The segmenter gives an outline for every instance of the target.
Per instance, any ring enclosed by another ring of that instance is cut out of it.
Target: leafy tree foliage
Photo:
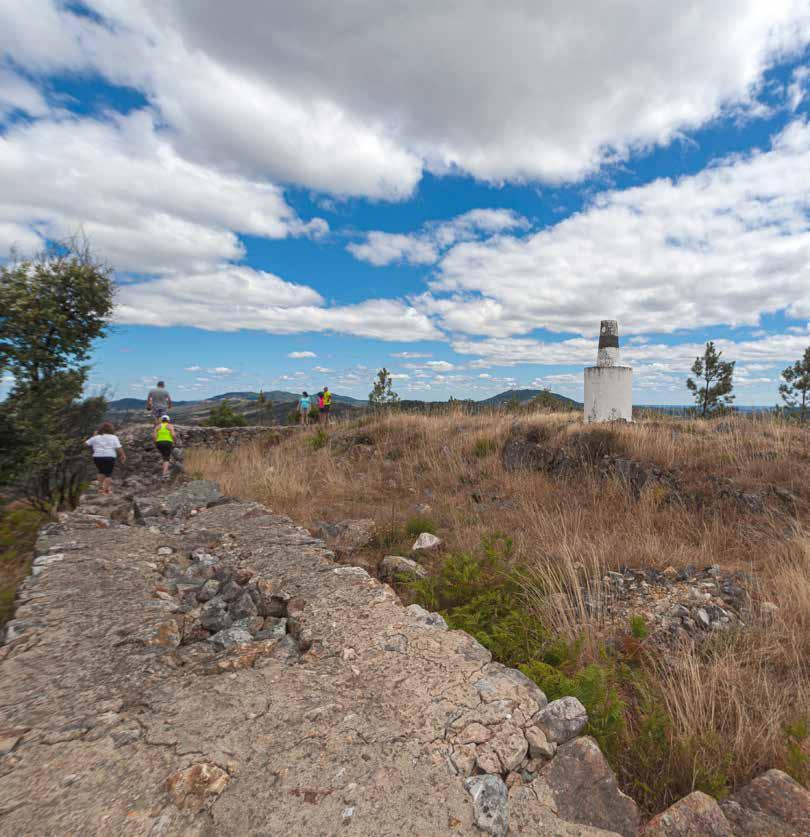
[[[372,408],[381,408],[393,406],[399,402],[399,397],[397,393],[393,391],[392,378],[386,367],[384,367],[378,371],[376,380],[374,382],[372,391],[369,394],[369,402]]]
[[[32,259],[18,260],[0,267],[0,369],[11,373],[14,383],[8,398],[0,406],[0,482],[27,496],[36,507],[49,510],[76,501],[82,483],[89,475],[89,459],[83,443],[103,416],[107,406],[103,397],[80,400],[87,374],[86,362],[95,339],[103,337],[113,309],[114,288],[110,269],[96,261],[86,243],[73,240],[50,248]]]
[[[246,426],[247,422],[244,416],[235,412],[227,400],[223,400],[220,404],[213,407],[210,412],[209,417],[203,424],[212,427],[237,427]]]
[[[798,408],[801,421],[805,420],[808,407],[808,393],[810,393],[810,345],[805,350],[802,358],[786,368],[781,374],[784,382],[779,387],[780,394],[787,407]]]
[[[687,387],[693,394],[700,415],[704,417],[731,404],[734,400],[735,396],[731,394],[733,389],[733,375],[735,362],[722,361],[722,352],[716,350],[713,342],[709,341],[706,345],[703,356],[698,356],[692,366],[691,370],[696,379],[689,377],[686,382]]]
[[[103,336],[113,310],[113,283],[111,270],[95,260],[86,243],[74,240],[53,247],[32,259],[19,260],[0,268],[0,371],[10,371],[16,380],[24,385],[40,383],[66,370],[83,371],[94,340]]]

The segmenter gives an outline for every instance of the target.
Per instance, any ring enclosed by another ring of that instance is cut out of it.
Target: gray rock
[[[230,604],[229,611],[233,619],[242,619],[257,616],[259,611],[253,600],[247,592],[242,592],[240,597]]]
[[[279,639],[285,636],[287,632],[287,619],[281,618],[268,617],[264,622],[261,631],[256,635],[258,639]]]
[[[399,575],[413,576],[420,578],[427,576],[427,571],[416,562],[411,559],[399,556],[385,556],[380,565],[380,574],[383,579],[394,580]]]
[[[491,775],[480,775],[466,778],[464,784],[473,801],[474,817],[475,823],[480,830],[495,837],[505,837],[509,829],[509,817],[507,787],[499,776]]]
[[[233,621],[227,610],[227,606],[224,600],[220,596],[216,596],[204,604],[202,608],[200,616],[200,622],[204,628],[208,630],[218,632],[226,629],[230,627]]]
[[[412,552],[426,551],[438,548],[442,543],[441,539],[431,533],[423,532],[418,537],[412,547]]]
[[[406,608],[406,612],[413,616],[417,623],[429,627],[435,627],[446,631],[448,627],[446,622],[440,614],[433,612],[429,612],[417,604],[412,604]]]
[[[225,649],[252,642],[254,638],[248,631],[240,627],[230,627],[216,633],[209,638],[210,642],[218,647]]]
[[[694,791],[649,821],[640,834],[647,837],[734,837],[732,830],[718,803],[711,797],[701,791]]]
[[[198,591],[196,597],[199,602],[207,602],[217,595],[220,587],[220,583],[214,579],[209,579]]]
[[[335,523],[328,523],[322,522],[317,526],[315,531],[326,540],[329,547],[339,553],[347,554],[360,550],[369,545],[376,535],[376,525],[373,519],[358,519],[356,520],[346,520]]]
[[[548,741],[558,744],[564,743],[579,734],[586,724],[588,719],[586,710],[579,700],[571,695],[552,702],[534,716],[534,723],[545,735]]]
[[[243,593],[243,588],[230,578],[222,586],[220,593],[220,595],[224,601],[230,603],[236,601]]]
[[[639,817],[636,804],[619,789],[616,778],[595,741],[589,737],[583,737],[569,742],[560,747],[555,756],[541,772],[540,777],[549,788],[558,816],[571,822],[587,825],[618,833],[626,837],[633,837],[637,834]]]
[[[734,832],[735,837],[791,837],[810,834],[810,792],[781,770],[771,769],[734,793],[721,803],[721,807]]]

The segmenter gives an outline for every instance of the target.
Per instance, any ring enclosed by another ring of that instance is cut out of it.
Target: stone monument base
[[[598,366],[584,368],[584,415],[586,423],[623,420],[632,422],[632,368],[624,366]]]

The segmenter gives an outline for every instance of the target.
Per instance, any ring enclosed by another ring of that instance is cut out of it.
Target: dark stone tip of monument
[[[598,349],[609,348],[619,348],[619,339],[617,334],[600,334]]]

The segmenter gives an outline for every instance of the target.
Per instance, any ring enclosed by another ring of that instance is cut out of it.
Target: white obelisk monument
[[[597,363],[596,367],[586,367],[584,371],[584,422],[632,421],[632,367],[620,365],[618,324],[614,319],[601,321]]]

